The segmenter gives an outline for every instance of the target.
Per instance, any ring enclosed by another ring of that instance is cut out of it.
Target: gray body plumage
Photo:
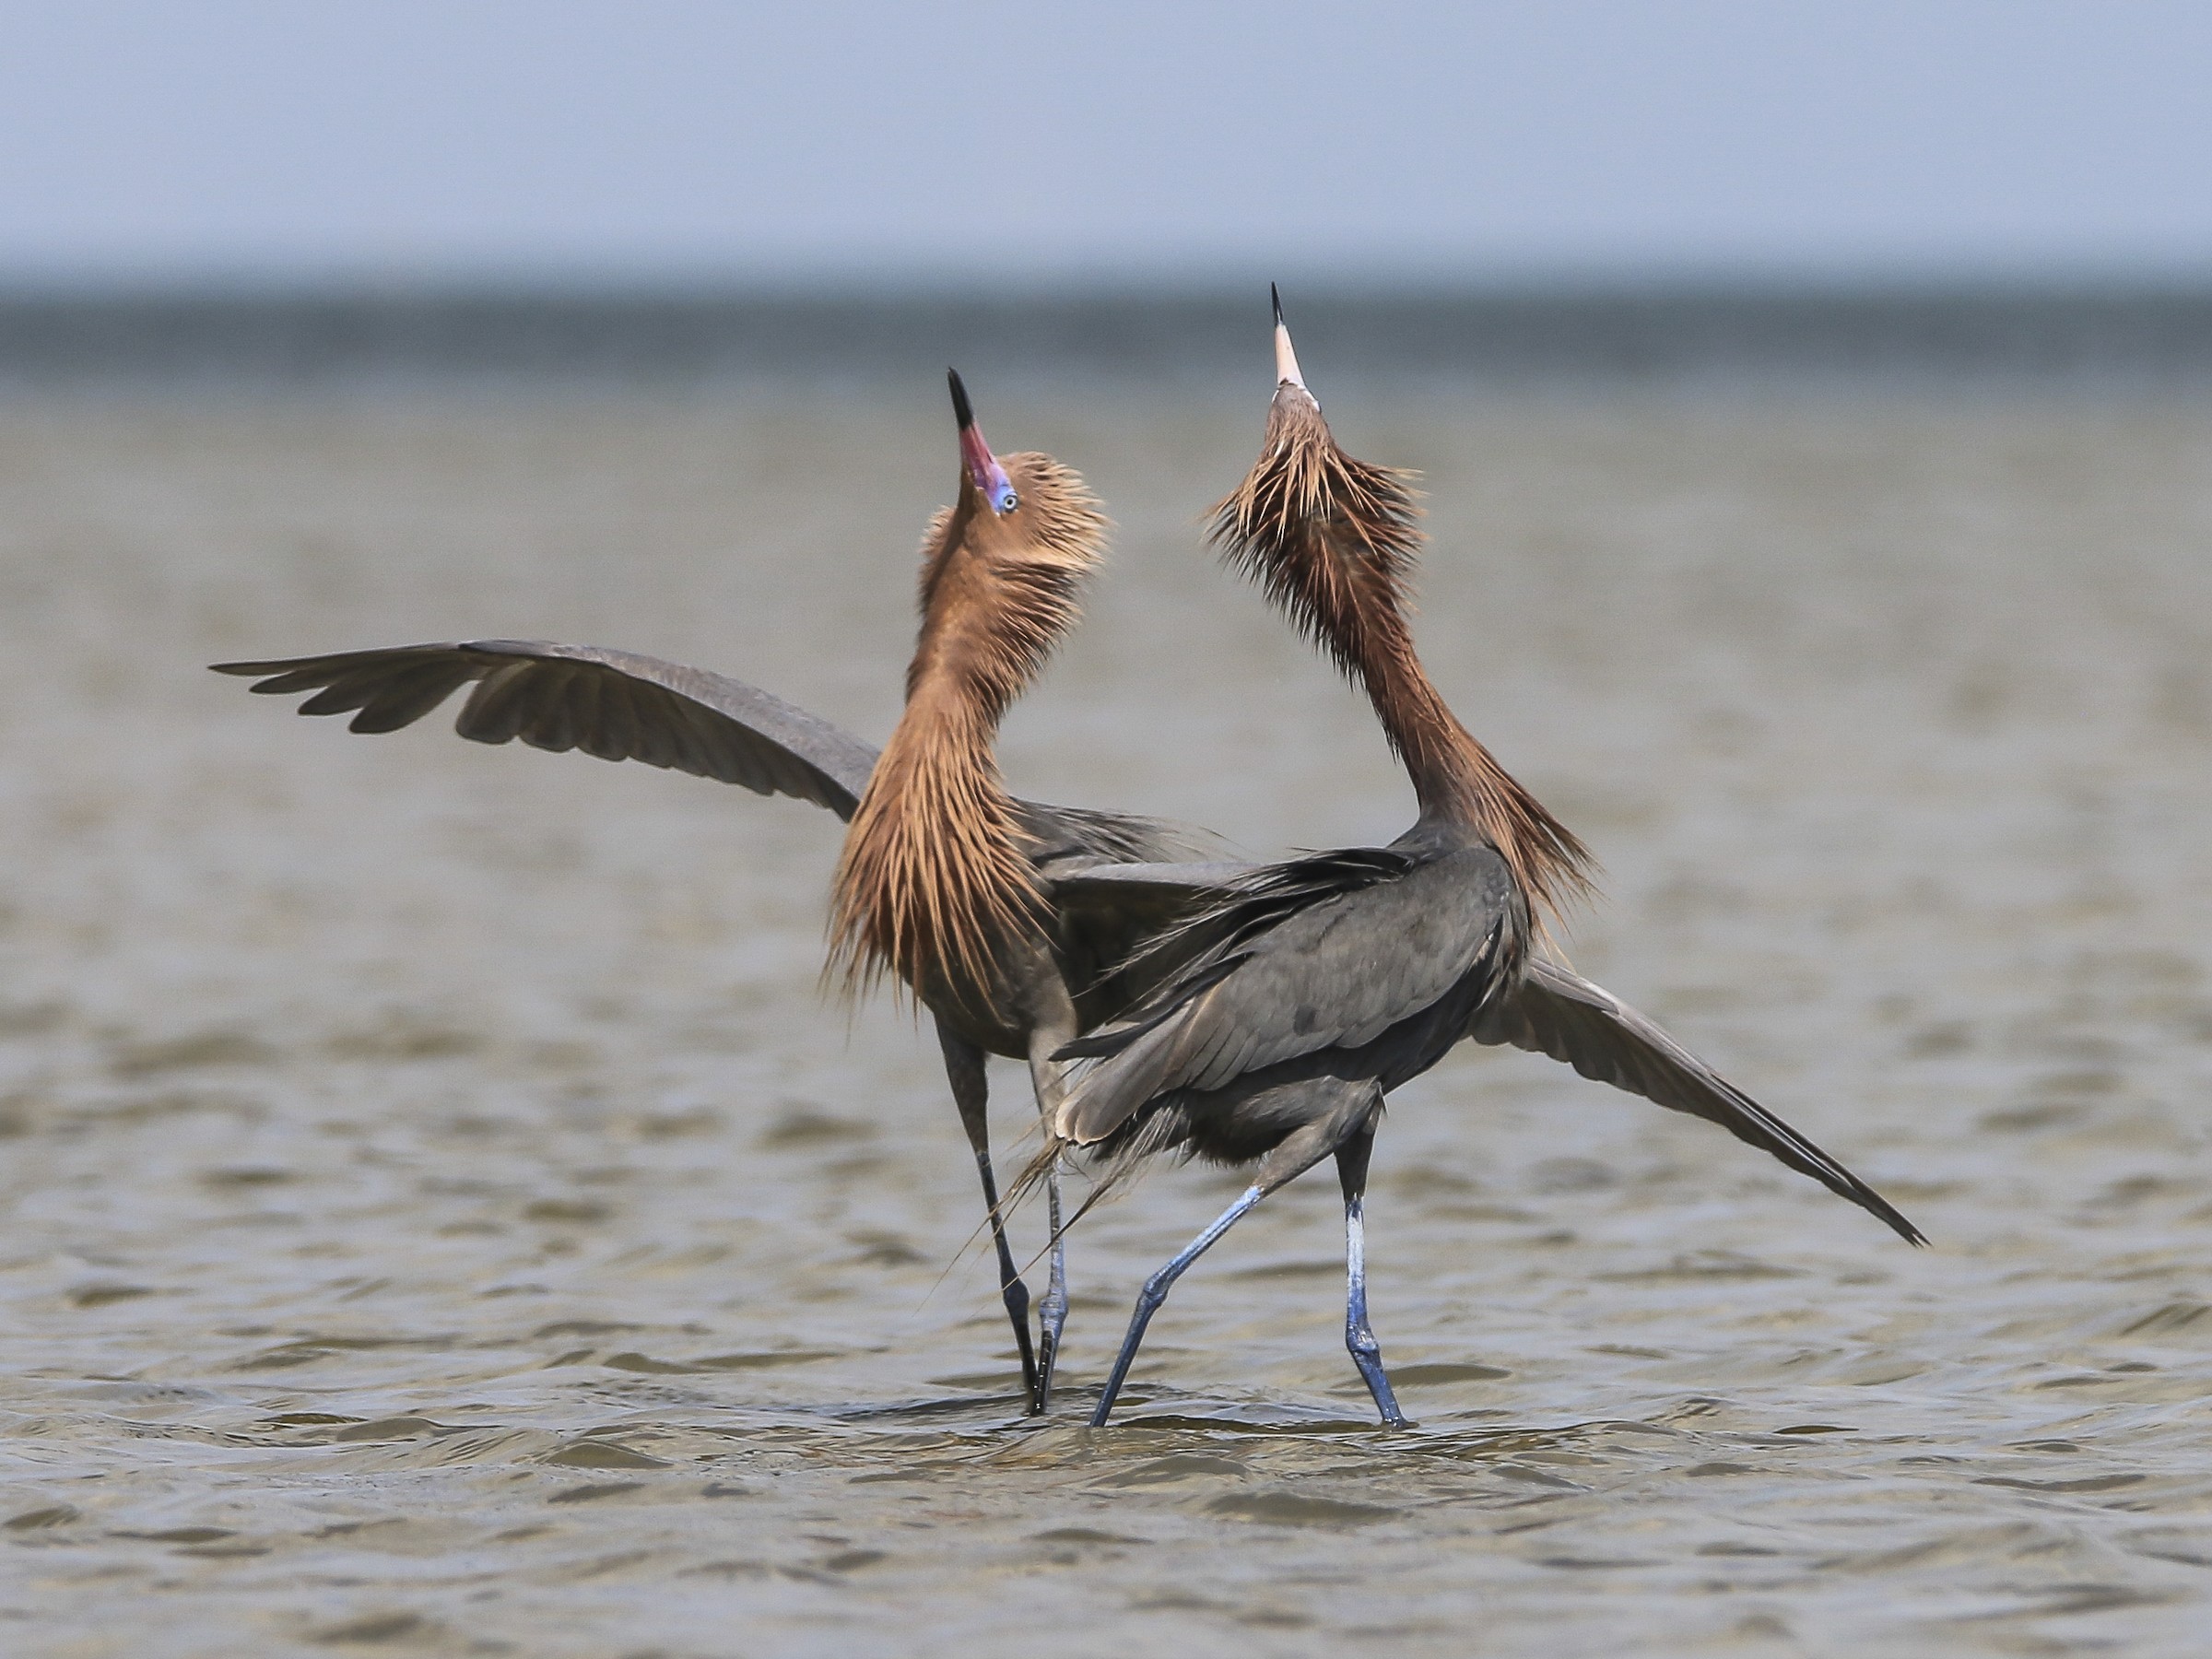
[[[1481,1006],[1512,982],[1525,947],[1527,911],[1496,852],[1423,827],[1385,849],[1351,849],[1262,867],[1182,924],[1182,937],[1201,942],[1177,974],[1123,1018],[1061,1051],[1063,1057],[1091,1059],[1094,1069],[1077,1077],[1060,1112],[1060,1133],[1112,1159],[1119,1144],[1184,1147],[1214,1162],[1242,1163],[1261,1156],[1295,1126],[1297,1085],[1312,1077],[1373,1082],[1386,1091],[1430,1067],[1460,1039]]]
[[[1350,849],[1275,865],[1124,865],[1071,870],[1053,884],[1059,905],[1075,915],[1143,894],[1161,932],[1148,948],[1157,959],[1175,958],[1175,972],[1119,1018],[1060,1051],[1097,1064],[1072,1087],[1060,1119],[1070,1140],[1097,1144],[1112,1168],[1152,1151],[1177,1148],[1232,1165],[1259,1158],[1291,1108],[1284,1094],[1305,1077],[1371,1078],[1386,1092],[1435,1065],[1458,1040],[1520,1047],[1571,1065],[1581,1076],[1713,1124],[1868,1211],[1913,1243],[1921,1232],[1861,1178],[1700,1061],[1656,1023],[1598,985],[1527,948],[1528,909],[1494,851],[1447,831],[1418,827],[1386,849]]]
[[[1546,1052],[1588,1076],[1715,1122],[1864,1207],[1915,1244],[1920,1232],[1885,1200],[1817,1147],[1720,1078],[1650,1021],[1579,976],[1531,956],[1528,899],[1501,854],[1477,830],[1427,816],[1389,848],[1345,849],[1252,870],[1201,902],[1149,947],[1174,966],[1121,1018],[1057,1052],[1080,1065],[1053,1125],[1062,1140],[1092,1147],[1103,1166],[1095,1199],[1150,1156],[1172,1151],[1253,1170],[1250,1184],[1235,1203],[1147,1281],[1090,1422],[1105,1425],[1152,1317],[1182,1274],[1269,1193],[1333,1155],[1345,1197],[1348,1279],[1345,1341],[1386,1426],[1404,1424],[1366,1309],[1363,1200],[1370,1154],[1386,1096],[1467,1038]],[[1165,875],[1124,869],[1098,879],[1127,889],[1173,886]]]

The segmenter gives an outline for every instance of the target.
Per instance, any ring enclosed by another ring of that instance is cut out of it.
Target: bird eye
[[[1018,496],[1010,487],[1001,495],[998,505],[998,512],[1002,514],[1013,512],[1018,505]]]

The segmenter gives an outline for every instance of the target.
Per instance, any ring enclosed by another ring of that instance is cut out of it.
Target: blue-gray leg
[[[1363,1194],[1373,1136],[1372,1126],[1360,1131],[1337,1150],[1338,1171],[1344,1196],[1347,1264],[1347,1347],[1369,1389],[1385,1426],[1394,1428],[1406,1425],[1382,1365],[1380,1347],[1369,1321],[1365,1277]]]
[[[1003,1302],[1014,1331],[1030,1410],[1041,1410],[1040,1375],[1029,1328],[1030,1295],[1016,1268],[1003,1223],[988,1138],[985,1058],[982,1051],[955,1035],[940,1020],[938,1030],[949,1083],[976,1160],[987,1209],[987,1218],[997,1257]]]
[[[1038,1307],[1040,1330],[1038,1379],[1033,1409],[1041,1414],[1048,1406],[1068,1309],[1062,1183],[1063,1161],[1056,1157],[1045,1175],[1050,1233],[1048,1289]],[[1066,1066],[1051,1057],[1076,1034],[1072,1006],[1055,1017],[1041,1018],[1032,1031],[1030,1065],[1037,1106],[1048,1132],[1066,1089]]]
[[[1151,1319],[1180,1276],[1265,1195],[1265,1188],[1255,1183],[1176,1256],[1147,1279],[1141,1291],[1125,1338],[1090,1422],[1092,1428],[1104,1427]]]
[[[1041,1413],[1048,1408],[1058,1352],[1068,1310],[1060,1161],[1056,1159],[1047,1176],[1048,1216],[1051,1236],[1048,1288],[1038,1309],[1040,1324],[1037,1382],[1033,1394],[1035,1412]]]
[[[1370,1143],[1382,1107],[1382,1090],[1372,1080],[1324,1077],[1305,1080],[1274,1095],[1275,1108],[1300,1107],[1306,1121],[1259,1160],[1253,1184],[1192,1243],[1146,1282],[1111,1377],[1090,1421],[1094,1429],[1104,1425],[1152,1316],[1182,1273],[1268,1193],[1288,1182],[1359,1136]],[[1356,1157],[1356,1180],[1363,1185],[1367,1159],[1364,1145]]]

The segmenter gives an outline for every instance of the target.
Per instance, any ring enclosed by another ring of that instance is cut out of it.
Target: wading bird
[[[260,694],[313,693],[298,711],[312,716],[354,712],[353,732],[394,732],[429,714],[464,684],[477,682],[455,724],[463,737],[642,762],[818,803],[850,822],[833,892],[830,977],[854,992],[889,971],[933,1011],[954,1100],[975,1158],[1031,1410],[1046,1407],[1067,1305],[1056,1178],[1049,1181],[1054,1246],[1035,1350],[1029,1335],[1029,1297],[1006,1240],[988,1141],[986,1054],[1026,1060],[1042,1112],[1058,1105],[1063,1067],[1053,1052],[1125,1004],[1137,982],[1112,970],[1138,940],[1129,916],[1171,917],[1182,889],[1106,891],[1065,918],[1054,912],[1048,886],[1055,871],[1114,862],[1173,860],[1188,844],[1174,830],[1149,818],[1019,802],[1004,789],[993,747],[1000,719],[1077,618],[1078,587],[1100,559],[1107,524],[1078,475],[1042,453],[994,455],[984,441],[958,374],[949,375],[962,462],[956,503],[934,517],[924,539],[919,635],[902,716],[882,753],[766,692],[718,675],[603,648],[497,640],[215,665],[218,672],[258,677]]]
[[[1362,1193],[1385,1095],[1434,1065],[1463,1037],[1536,1050],[1663,1106],[1705,1117],[1860,1206],[1915,1244],[1919,1230],[1848,1170],[1708,1068],[1650,1020],[1535,950],[1564,903],[1589,891],[1588,853],[1455,719],[1418,660],[1406,616],[1406,589],[1421,542],[1407,474],[1359,463],[1339,449],[1302,377],[1276,301],[1277,384],[1259,461],[1213,516],[1213,538],[1366,692],[1418,795],[1418,821],[1391,845],[1320,853],[1237,874],[1138,952],[1159,982],[1119,1018],[1058,1052],[1086,1064],[1062,1096],[1034,1175],[1065,1145],[1091,1148],[1102,1166],[1091,1204],[1151,1155],[1171,1150],[1230,1166],[1256,1165],[1248,1189],[1146,1284],[1091,1423],[1105,1424],[1150,1320],[1179,1276],[1269,1193],[1334,1155],[1344,1196],[1347,1264],[1347,1346],[1386,1425],[1404,1424],[1366,1312]],[[1123,868],[1071,877],[1062,893],[1190,882],[1196,874]]]

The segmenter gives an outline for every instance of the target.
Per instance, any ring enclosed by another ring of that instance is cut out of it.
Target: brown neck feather
[[[1046,456],[1018,454],[1001,457],[1023,504],[1005,520],[993,515],[964,479],[959,505],[936,515],[924,540],[922,629],[909,673],[907,708],[877,763],[851,825],[836,877],[828,977],[854,994],[888,971],[913,988],[934,986],[980,1006],[990,1006],[1010,958],[1043,938],[1044,908],[1014,801],[1005,789],[994,753],[1001,718],[1077,618],[1079,581],[1099,560],[1106,525],[1078,477]]]
[[[1338,449],[1314,401],[1301,388],[1285,385],[1274,400],[1262,455],[1237,491],[1215,508],[1212,537],[1366,692],[1416,791],[1424,821],[1443,822],[1478,833],[1500,852],[1539,912],[1556,913],[1590,888],[1592,858],[1583,844],[1540,805],[1454,717],[1419,663],[1406,619],[1410,576],[1421,546],[1410,474],[1362,464]]]

